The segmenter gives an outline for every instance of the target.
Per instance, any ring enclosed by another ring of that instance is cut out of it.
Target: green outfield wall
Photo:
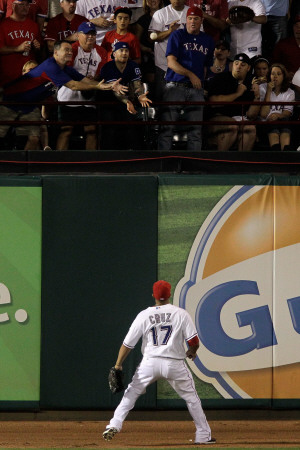
[[[114,364],[119,348],[131,322],[139,311],[152,304],[151,289],[155,279],[168,279],[172,284],[172,302],[188,310],[196,324],[201,343],[197,360],[189,364],[204,408],[295,408],[300,406],[300,360],[298,349],[300,342],[300,278],[298,274],[300,258],[300,177],[267,175],[143,175],[73,175],[29,177],[0,177],[0,210],[1,218],[0,251],[0,409],[114,409],[122,395],[111,395],[107,383],[108,370]],[[184,404],[170,388],[167,382],[160,381],[150,387],[136,405],[138,409],[183,408]],[[130,381],[141,355],[139,345],[125,363],[126,382]]]

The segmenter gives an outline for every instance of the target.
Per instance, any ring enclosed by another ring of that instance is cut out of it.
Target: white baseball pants
[[[107,428],[113,427],[120,431],[124,421],[140,395],[145,393],[147,386],[161,378],[166,379],[181,398],[185,400],[189,411],[195,424],[197,436],[201,441],[211,440],[211,431],[202,407],[200,399],[196,391],[194,381],[191,373],[187,367],[184,360],[180,360],[160,357],[154,358],[144,357],[140,364],[137,368],[131,382],[125,391],[122,399],[115,411],[113,416]]]

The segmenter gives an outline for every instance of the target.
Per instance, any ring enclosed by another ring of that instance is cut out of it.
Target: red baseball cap
[[[202,18],[203,17],[203,13],[201,9],[199,7],[195,6],[193,6],[188,9],[186,17],[191,16],[198,16]]]
[[[163,280],[159,280],[153,284],[153,295],[155,299],[160,300],[166,300],[170,298],[171,294],[171,284]]]

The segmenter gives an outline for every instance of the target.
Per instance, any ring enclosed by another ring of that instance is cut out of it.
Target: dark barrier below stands
[[[0,152],[0,173],[7,174],[84,173],[143,173],[147,172],[198,173],[253,173],[264,172],[293,174],[300,172],[300,152],[278,152],[263,151],[241,152],[222,152],[204,151],[198,152],[176,151],[169,152],[147,151],[79,151],[70,151],[18,151]]]

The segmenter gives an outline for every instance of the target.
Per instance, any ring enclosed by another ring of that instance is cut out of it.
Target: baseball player
[[[169,303],[171,292],[171,286],[168,282],[161,280],[154,283],[153,288],[153,296],[155,300],[155,305],[147,308],[139,313],[133,322],[120,348],[115,368],[120,370],[125,359],[141,337],[143,358],[125,392],[123,397],[103,435],[104,440],[111,440],[115,434],[121,431],[124,420],[140,395],[144,393],[147,386],[161,378],[166,379],[179,396],[185,400],[196,427],[195,444],[211,444],[217,441],[211,437],[211,431],[202,408],[201,402],[197,394],[192,376],[184,360],[187,357],[194,360],[199,346],[199,340],[196,329],[189,314],[184,310]],[[185,342],[187,342],[188,349],[186,352]]]

